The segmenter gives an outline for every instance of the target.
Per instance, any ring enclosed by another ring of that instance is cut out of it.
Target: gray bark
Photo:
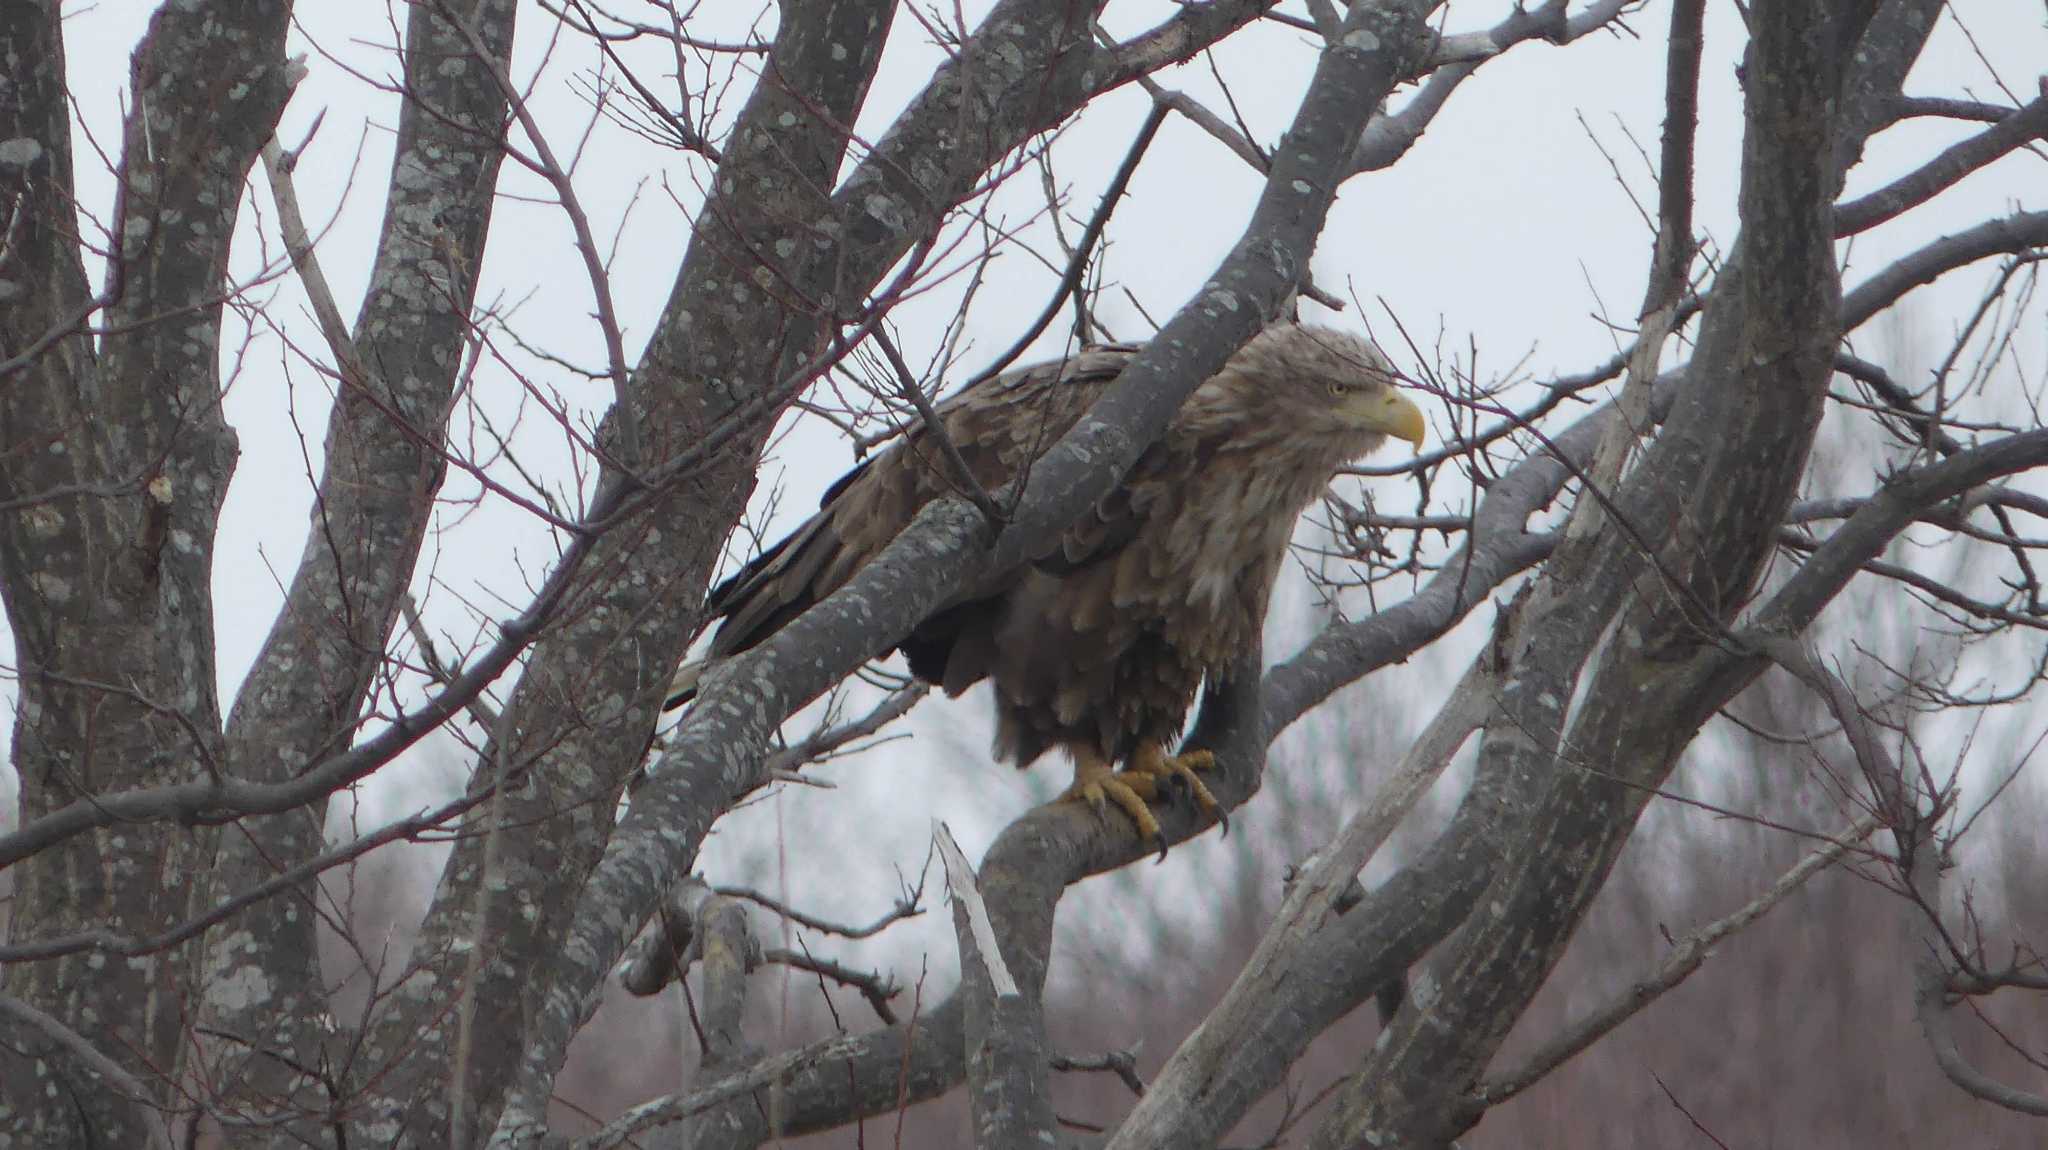
[[[751,462],[775,412],[746,421],[734,443],[660,490],[652,508],[604,535],[570,595],[578,609],[540,639],[485,751],[471,787],[499,788],[470,824],[483,832],[461,843],[448,860],[414,960],[436,973],[408,981],[373,1030],[366,1067],[380,1079],[356,1132],[368,1144],[464,1145],[496,1122],[505,1087],[528,1050],[499,1036],[523,1034],[548,967],[612,825],[616,797],[639,757],[673,667],[696,620],[696,598],[680,589],[703,586],[710,560],[751,489]],[[788,5],[764,81],[754,89],[725,154],[718,191],[707,200],[660,330],[600,439],[615,451],[598,483],[601,492],[627,491],[754,397],[749,381],[781,378],[813,347],[819,322],[734,274],[735,268],[772,265],[777,246],[815,253],[803,224],[823,214],[822,193],[836,170],[880,51],[894,4],[871,1]],[[821,259],[781,271],[801,286],[815,282]],[[501,834],[496,828],[541,821],[551,828],[545,836]],[[636,443],[641,457],[618,455]]]
[[[1689,675],[1671,673],[1692,651],[1709,646],[1748,597],[1803,466],[1830,379],[1839,289],[1828,218],[1836,180],[1830,149],[1844,63],[1836,39],[1845,16],[1780,5],[1756,14],[1748,89],[1737,286],[1723,281],[1709,305],[1692,371],[1715,382],[1686,392],[1619,502],[1618,520],[1641,526],[1677,525],[1667,538],[1653,535],[1655,566],[1646,571],[1633,540],[1616,523],[1590,542],[1585,580],[1552,600],[1516,651],[1499,717],[1487,729],[1480,771],[1512,774],[1525,797],[1486,900],[1493,912],[1470,921],[1431,968],[1310,1142],[1315,1146],[1445,1146],[1484,1112],[1469,1092],[1562,951],[1653,788],[1724,696],[1705,698]],[[1600,652],[1587,697],[1566,736],[1563,706],[1610,613],[1627,601],[1614,640]]]
[[[279,784],[351,742],[418,558],[442,478],[450,399],[463,359],[478,271],[471,256],[485,249],[508,101],[453,29],[424,4],[411,8],[398,145],[369,293],[346,346],[335,348],[343,382],[329,420],[319,492],[303,553],[283,606],[227,718],[227,758],[236,778]],[[316,948],[317,890],[310,880],[286,896],[260,902],[211,942],[201,980],[206,992],[203,1026],[216,1035],[206,1079],[229,1086],[226,1108],[254,1110],[285,1098],[304,1116],[275,1131],[279,1144],[325,1134],[347,1097],[307,1071],[306,1052],[328,1046],[331,1063],[346,1059],[322,1022],[328,1008]],[[288,864],[323,853],[327,803],[317,800],[224,837],[208,883],[196,884],[212,902],[263,883]],[[501,54],[510,47],[516,4],[495,0],[468,10],[472,26]]]
[[[113,232],[119,241],[97,349],[80,329],[94,313],[75,247],[62,32],[57,4],[11,4],[0,18],[8,97],[0,102],[11,157],[0,173],[25,245],[10,255],[0,333],[10,370],[0,390],[0,582],[18,651],[20,696],[13,744],[25,822],[91,794],[182,780],[223,769],[210,584],[214,527],[238,449],[221,415],[217,371],[222,291],[242,184],[295,83],[282,56],[288,4],[175,7],[158,11],[133,61]],[[112,829],[72,839],[16,867],[11,934],[20,940],[112,922],[146,933],[180,921],[189,906],[162,893],[166,877],[203,872],[211,833],[161,825]],[[189,947],[113,965],[87,952],[6,969],[5,991],[57,1017],[155,1091],[186,1049],[180,996],[195,956]],[[0,1050],[0,1145],[145,1145],[170,1094],[139,1103],[66,1053],[31,1042],[25,1056]]]

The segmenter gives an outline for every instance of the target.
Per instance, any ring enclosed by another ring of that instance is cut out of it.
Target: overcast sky
[[[1615,351],[1617,336],[1597,315],[1626,324],[1641,296],[1651,233],[1599,151],[1604,147],[1639,200],[1655,200],[1640,146],[1654,156],[1662,114],[1663,2],[1630,18],[1637,36],[1602,33],[1564,49],[1530,43],[1481,69],[1398,167],[1351,181],[1332,216],[1312,266],[1320,286],[1368,305],[1318,319],[1354,327],[1367,322],[1404,364],[1381,299],[1419,340],[1479,351],[1482,377],[1521,361],[1532,378],[1586,369]],[[834,901],[848,918],[887,908],[893,868],[915,869],[933,817],[945,817],[973,856],[1012,815],[1066,785],[1068,769],[1049,758],[1028,776],[989,764],[987,699],[980,691],[954,704],[927,703],[911,725],[918,738],[819,769],[842,789],[775,797],[724,821],[703,856],[708,872]],[[298,355],[318,345],[296,284],[287,281],[255,291],[300,349],[257,329],[227,401],[243,452],[220,531],[215,587],[224,706],[266,633],[302,549],[330,388]],[[308,53],[311,73],[288,109],[280,136],[292,147],[324,116],[298,171],[298,192],[345,315],[358,308],[375,244],[397,101],[354,75],[388,78],[403,7],[302,3],[292,51]],[[1178,117],[1169,119],[1110,229],[1108,276],[1163,319],[1216,265],[1247,218],[1260,182],[1236,157]],[[621,235],[611,266],[632,359],[652,329],[676,272],[706,169],[692,157],[663,152],[600,120],[582,148],[577,187],[599,236]],[[586,280],[565,223],[532,176],[507,163],[480,295],[525,342],[594,368],[603,362]],[[548,532],[524,513],[495,501],[469,506],[474,484],[454,474],[416,586],[434,627],[467,642],[483,617],[509,618],[555,554]],[[2041,6],[2014,0],[1957,0],[1985,60],[1946,17],[1908,86],[1910,93],[2003,100],[1992,71],[2029,99],[2048,51]],[[1698,227],[1724,247],[1731,239],[1741,113],[1733,69],[1742,43],[1733,3],[1710,3],[1699,134]],[[82,126],[108,151],[117,146],[129,55],[153,4],[105,0],[66,19],[67,61]],[[2021,152],[1857,243],[1848,282],[1934,236],[2020,206],[2041,209],[2042,160]],[[1268,23],[1240,34],[1214,56],[1242,114],[1265,144],[1286,127],[1314,60],[1305,33]],[[569,153],[591,118],[584,85],[600,62],[585,41],[555,34],[543,11],[523,9],[515,69],[560,152]],[[1071,214],[1086,217],[1146,111],[1147,98],[1134,87],[1097,103],[1052,149]],[[1045,302],[1055,274],[1021,252],[998,260],[968,319],[967,370],[1002,350]],[[762,474],[787,489],[771,537],[795,521],[853,457],[842,436],[811,420],[781,441]],[[915,21],[900,18],[859,132],[876,137],[942,58]],[[460,748],[439,739],[367,786],[369,810],[391,815],[431,800],[422,786],[459,787]],[[1852,180],[1852,194],[1904,171],[1965,130],[1926,122],[1886,132]],[[1914,298],[1918,338],[1940,340],[1982,288],[1974,271]],[[248,276],[278,252],[268,188],[259,175],[243,214],[235,272]],[[960,295],[950,287],[896,313],[912,360],[931,356]],[[561,435],[530,407],[513,438],[523,460],[569,490]],[[1173,882],[1222,865],[1247,839],[1220,845],[1213,834],[1125,883]],[[814,872],[785,875],[768,866],[780,834],[838,846],[829,889]],[[1359,690],[1420,700],[1457,657],[1446,653],[1380,674]],[[609,390],[514,351],[514,361],[584,414],[599,413]],[[520,415],[520,391],[504,370],[486,364],[477,375],[478,403],[504,430]],[[112,184],[82,134],[76,145],[80,197],[104,218]],[[1112,4],[1106,26],[1125,36],[1172,13],[1164,0]],[[704,35],[741,37],[761,5],[706,3]],[[1161,79],[1223,109],[1210,69],[1200,61]],[[1029,218],[1043,203],[1035,173],[996,200],[1012,221]],[[1493,24],[1509,5],[1467,1],[1448,8],[1452,32]],[[1117,334],[1139,338],[1149,329],[1117,291],[1101,307]],[[658,84],[674,63],[657,51],[627,46]],[[1412,487],[1388,480],[1374,488],[1391,508],[1412,507]],[[750,81],[743,73],[721,99],[729,117]],[[1303,637],[1277,633],[1267,655],[1281,658]],[[1463,495],[1444,487],[1438,509],[1461,508]],[[2033,324],[2029,363],[2040,364],[2041,324]],[[465,413],[454,440],[479,443]],[[1239,822],[1256,842],[1258,803]],[[948,940],[935,945],[934,968],[950,963]],[[241,344],[231,318],[224,355]]]

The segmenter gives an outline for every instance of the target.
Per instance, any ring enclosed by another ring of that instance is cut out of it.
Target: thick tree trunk
[[[17,268],[39,282],[5,312],[5,354],[14,357],[56,340],[0,388],[0,582],[19,654],[20,692],[14,742],[24,821],[97,793],[192,779],[226,768],[213,661],[212,538],[238,449],[221,414],[217,370],[222,292],[243,182],[295,83],[282,52],[290,5],[258,1],[223,11],[170,6],[158,12],[134,57],[114,232],[119,242],[98,349],[80,333],[89,299],[74,242],[61,24],[56,4],[9,4],[0,28],[10,87],[8,147],[28,163],[4,170],[29,244]],[[186,1048],[194,950],[186,946],[124,963],[90,952],[7,968],[6,992],[68,1023],[85,1042],[116,1059],[149,1094],[139,1099],[51,1046],[0,1056],[0,1138],[21,1146],[144,1145],[161,1136]],[[187,917],[215,832],[162,823],[114,828],[73,839],[18,866],[10,935],[25,941],[97,928],[153,934]]]

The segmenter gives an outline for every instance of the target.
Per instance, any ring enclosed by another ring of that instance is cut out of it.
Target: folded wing
[[[920,426],[898,443],[843,476],[824,495],[818,513],[714,589],[707,606],[724,620],[710,647],[712,660],[749,650],[842,585],[900,533],[927,502],[956,492],[930,435]],[[1137,352],[1135,347],[1116,345],[1088,349],[1074,355],[982,381],[943,401],[936,409],[945,430],[978,483],[991,492],[1006,485],[1070,429]],[[1014,570],[992,576],[940,610],[900,644],[914,672],[956,694],[986,674],[989,625],[1003,594],[1022,573]],[[1040,561],[1053,567],[1096,559],[1120,545],[1132,527],[1127,494],[1119,488]],[[676,705],[693,695],[698,664],[680,672],[668,705]]]

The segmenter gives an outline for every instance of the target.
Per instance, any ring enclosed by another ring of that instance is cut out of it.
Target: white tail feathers
[[[699,660],[683,664],[674,674],[663,704],[663,711],[674,710],[694,699],[698,692],[698,685],[709,661]]]

